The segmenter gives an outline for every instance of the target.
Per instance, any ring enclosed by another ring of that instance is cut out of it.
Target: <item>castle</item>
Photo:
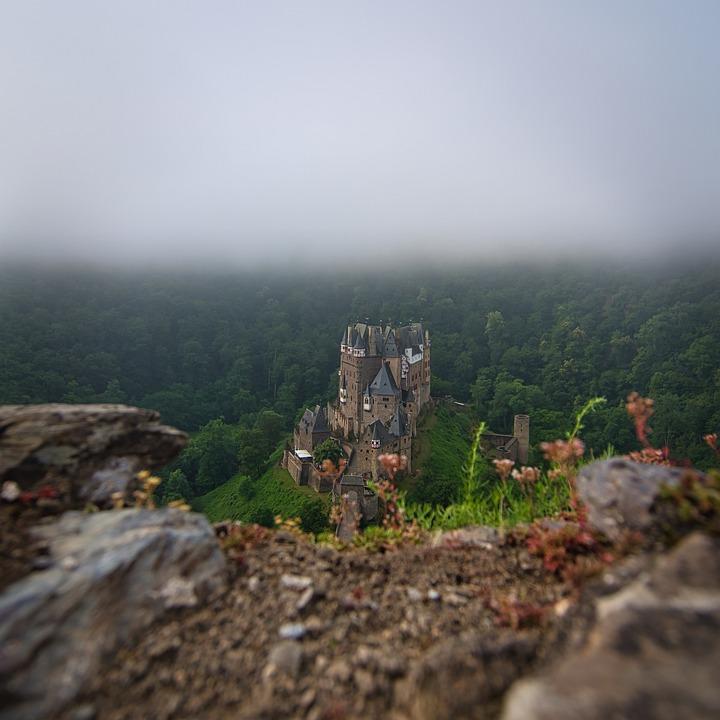
[[[419,322],[397,327],[356,323],[346,327],[340,343],[340,358],[337,397],[325,407],[316,404],[315,409],[306,409],[293,434],[293,446],[285,451],[282,463],[298,485],[309,485],[319,492],[333,491],[335,495],[346,485],[351,488],[366,488],[358,497],[364,517],[370,491],[365,486],[365,479],[377,477],[378,456],[387,453],[397,453],[407,457],[407,470],[412,471],[412,440],[416,435],[417,419],[422,409],[430,400],[430,335]],[[510,458],[523,464],[527,462],[529,443],[529,419],[527,415],[515,415],[513,435],[484,434],[484,444],[490,457]],[[342,478],[332,479],[313,463],[313,453],[316,446],[333,436],[342,447],[347,463]]]
[[[430,399],[430,335],[418,322],[399,328],[362,323],[347,326],[340,343],[340,366],[338,372],[338,395],[326,408],[319,406],[306,410],[294,431],[293,446],[284,453],[283,464],[298,485],[309,485],[319,492],[340,491],[340,486],[364,486],[367,478],[376,476],[378,456],[384,453],[398,453],[406,456],[409,470],[411,463],[412,438],[416,435],[417,418],[422,408]],[[313,450],[331,436],[339,442],[347,459],[344,475],[336,483],[313,464]],[[368,520],[368,505],[376,505],[367,489],[359,497],[362,514]]]
[[[329,425],[333,434],[352,444],[353,453],[349,460],[350,472],[374,475],[377,456],[384,453],[399,453],[411,460],[411,444],[416,432],[417,418],[422,408],[430,400],[430,335],[419,322],[397,328],[357,323],[347,327],[340,343],[340,359],[338,397],[328,408]]]

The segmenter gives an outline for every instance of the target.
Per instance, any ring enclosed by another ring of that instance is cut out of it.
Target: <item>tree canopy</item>
[[[608,404],[588,419],[584,440],[599,453],[611,442],[620,452],[634,447],[622,405],[632,389],[655,398],[654,440],[670,446],[673,454],[702,464],[709,460],[701,435],[720,429],[720,298],[719,267],[709,264],[703,267],[607,268],[584,266],[529,267],[513,266],[438,273],[334,274],[305,276],[53,272],[0,270],[0,403],[69,402],[124,402],[159,410],[164,421],[195,434],[181,467],[193,492],[202,492],[233,471],[256,477],[303,407],[325,401],[336,392],[339,338],[347,321],[367,318],[396,323],[422,319],[431,334],[432,392],[472,403],[476,414],[496,432],[510,432],[514,412],[531,415],[531,443],[554,438],[563,433],[576,409],[590,396],[605,395]]]

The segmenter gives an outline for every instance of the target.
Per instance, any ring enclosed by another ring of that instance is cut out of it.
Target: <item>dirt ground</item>
[[[542,657],[543,641],[552,631],[557,604],[568,590],[518,543],[468,543],[466,538],[446,539],[442,545],[412,545],[383,552],[344,550],[314,544],[290,532],[277,530],[231,551],[232,577],[224,595],[202,609],[178,611],[149,630],[137,643],[118,653],[109,666],[63,716],[64,720],[134,720],[138,718],[304,718],[311,720],[417,717],[423,710],[411,710],[426,682],[439,674],[448,660],[437,650],[470,631],[492,638],[509,634],[515,640],[525,638],[530,652],[521,655],[527,670]],[[450,694],[446,710],[427,710],[426,717],[453,717],[453,688],[439,688]],[[485,717],[496,716],[498,709],[490,692]],[[544,610],[545,621],[539,622],[538,609]]]

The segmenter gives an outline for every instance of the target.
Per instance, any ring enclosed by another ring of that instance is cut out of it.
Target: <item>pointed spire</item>
[[[382,424],[378,419],[372,424],[371,447],[374,449],[379,449],[383,442],[385,433]]]
[[[391,330],[388,334],[385,340],[384,347],[384,356],[390,358],[398,357],[399,353],[396,341],[394,332]]]
[[[376,376],[370,385],[371,392],[375,395],[385,395],[383,396],[399,395],[400,391],[397,386],[387,363],[383,362],[381,367]]]

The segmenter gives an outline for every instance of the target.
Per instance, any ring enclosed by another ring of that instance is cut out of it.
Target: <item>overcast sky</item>
[[[380,1],[102,0],[1,0],[0,5],[0,257],[155,263],[317,263],[318,259],[371,263],[413,250],[427,260],[628,251],[639,253],[703,243],[720,247],[720,2],[613,0]]]

